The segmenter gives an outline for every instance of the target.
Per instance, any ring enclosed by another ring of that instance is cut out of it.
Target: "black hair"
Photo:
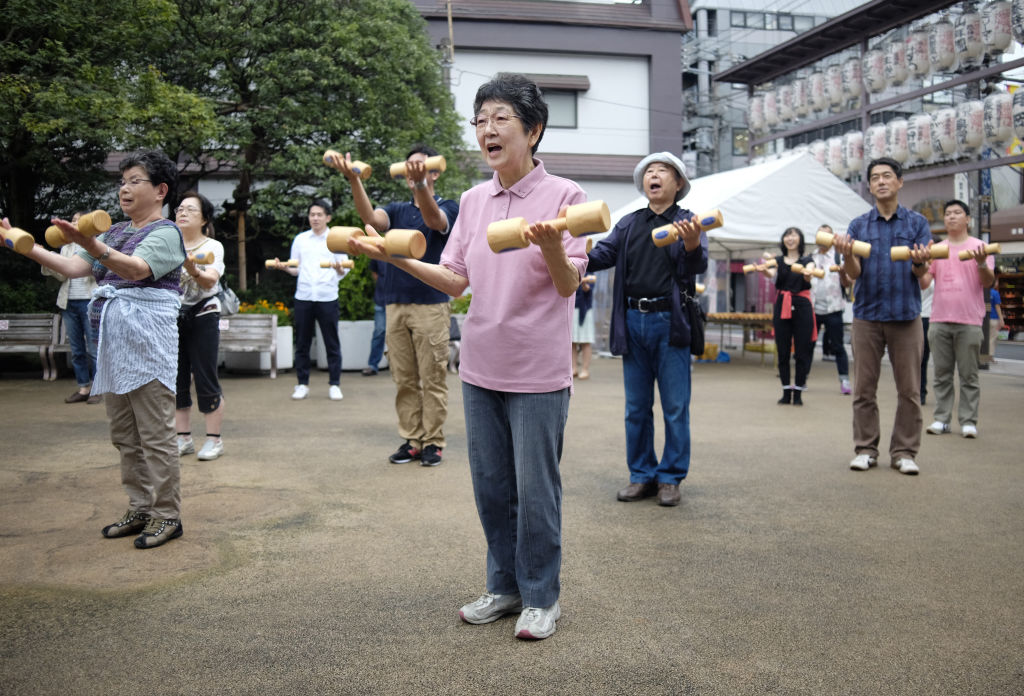
[[[789,252],[785,245],[784,240],[785,236],[791,232],[796,232],[799,236],[799,240],[798,254],[803,258],[805,250],[805,244],[802,231],[796,227],[790,227],[785,230],[780,238],[780,248],[784,256]]]
[[[440,153],[435,149],[423,143],[418,143],[412,146],[412,147],[406,155],[405,158],[407,160],[414,154],[420,153],[430,157],[436,156]]]
[[[324,210],[326,215],[330,216],[332,213],[332,206],[326,199],[318,198],[313,200],[310,204],[307,209],[307,216],[313,206],[320,207]]]
[[[881,157],[871,161],[868,165],[867,170],[867,178],[870,179],[873,168],[880,165],[889,166],[893,171],[898,179],[902,179],[902,167],[897,161],[889,157]]]
[[[820,230],[824,228],[828,230],[830,232],[834,232],[834,230],[831,225],[830,225],[826,223],[822,223],[819,227],[818,229]]]
[[[531,80],[522,74],[510,73],[498,73],[488,82],[480,86],[475,96],[473,112],[477,114],[485,101],[499,101],[509,103],[521,122],[525,133],[529,133],[537,124],[541,125],[540,135],[532,147],[531,154],[535,154],[542,139],[548,119],[548,107],[538,86]]]
[[[944,214],[950,206],[956,205],[961,207],[964,211],[967,216],[970,217],[970,210],[967,204],[962,201],[958,199],[951,199],[945,203],[943,210]]]
[[[205,222],[202,229],[203,233],[212,238],[214,237],[213,216],[214,218],[214,206],[210,200],[195,190],[189,190],[183,194],[179,200],[179,204],[187,198],[195,198],[200,202],[201,214]]]
[[[122,176],[125,171],[134,167],[142,167],[146,172],[152,185],[156,187],[162,184],[167,184],[168,188],[164,201],[168,203],[176,199],[176,192],[178,181],[178,172],[175,163],[162,152],[155,150],[143,150],[129,154],[119,162],[119,172]]]

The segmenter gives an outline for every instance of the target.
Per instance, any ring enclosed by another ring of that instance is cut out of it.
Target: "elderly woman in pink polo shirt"
[[[454,297],[472,285],[473,299],[462,332],[461,372],[469,459],[477,508],[487,541],[487,590],[479,599],[460,608],[460,618],[471,624],[490,623],[507,614],[520,613],[514,635],[526,639],[543,639],[555,633],[559,610],[561,547],[561,485],[559,468],[572,379],[570,351],[574,296],[587,263],[584,240],[542,224],[532,224],[527,236],[532,246],[496,255],[486,243],[488,223],[517,216],[532,221],[554,220],[564,207],[586,201],[585,192],[574,182],[548,174],[534,154],[546,128],[548,109],[537,86],[523,75],[501,73],[477,90],[473,120],[479,147],[495,176],[462,194],[459,215],[439,264],[383,257],[374,246],[354,241],[351,248],[390,262]],[[422,178],[426,173],[421,164],[411,162],[409,176]]]

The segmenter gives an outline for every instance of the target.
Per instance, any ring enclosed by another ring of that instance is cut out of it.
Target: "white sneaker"
[[[216,459],[223,454],[224,449],[222,440],[215,440],[212,438],[208,438],[199,452],[197,456],[197,460],[207,461],[211,461]]]
[[[967,424],[962,426],[961,427],[961,433],[962,437],[972,439],[977,437],[978,432],[976,426],[971,424]]]
[[[522,610],[521,595],[500,595],[486,592],[479,599],[462,607],[459,612],[461,619],[467,623],[476,624],[483,624],[492,622],[509,613],[516,613]]]
[[[852,459],[849,466],[851,470],[866,471],[872,467],[877,466],[877,458],[871,456],[866,454],[859,454]]]
[[[308,396],[309,392],[309,388],[307,385],[297,384],[294,390],[291,398],[295,400],[299,400],[304,399]]]
[[[338,385],[331,385],[329,388],[329,399],[335,401],[339,401],[343,399],[343,394]]]
[[[916,475],[919,473],[919,469],[914,460],[902,456],[891,464],[892,468],[897,469],[901,474],[910,475]]]
[[[181,436],[177,436],[177,447],[179,456],[195,453],[194,442],[191,437],[185,438]]]
[[[515,629],[515,637],[523,639],[533,639],[537,640],[549,637],[556,631],[556,623],[560,616],[560,609],[557,602],[547,609],[531,607],[524,609],[517,622]]]
[[[927,429],[927,433],[932,434],[944,434],[950,432],[950,425],[939,421],[934,421]]]

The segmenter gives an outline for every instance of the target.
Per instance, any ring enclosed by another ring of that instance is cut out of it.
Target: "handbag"
[[[239,312],[240,301],[236,294],[222,280],[220,283],[220,291],[216,294],[221,306],[221,317],[233,315]]]

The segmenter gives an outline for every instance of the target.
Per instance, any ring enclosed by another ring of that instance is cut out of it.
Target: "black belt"
[[[627,306],[631,309],[635,309],[644,313],[666,311],[671,311],[671,300],[669,297],[647,298],[639,298],[627,297]]]

